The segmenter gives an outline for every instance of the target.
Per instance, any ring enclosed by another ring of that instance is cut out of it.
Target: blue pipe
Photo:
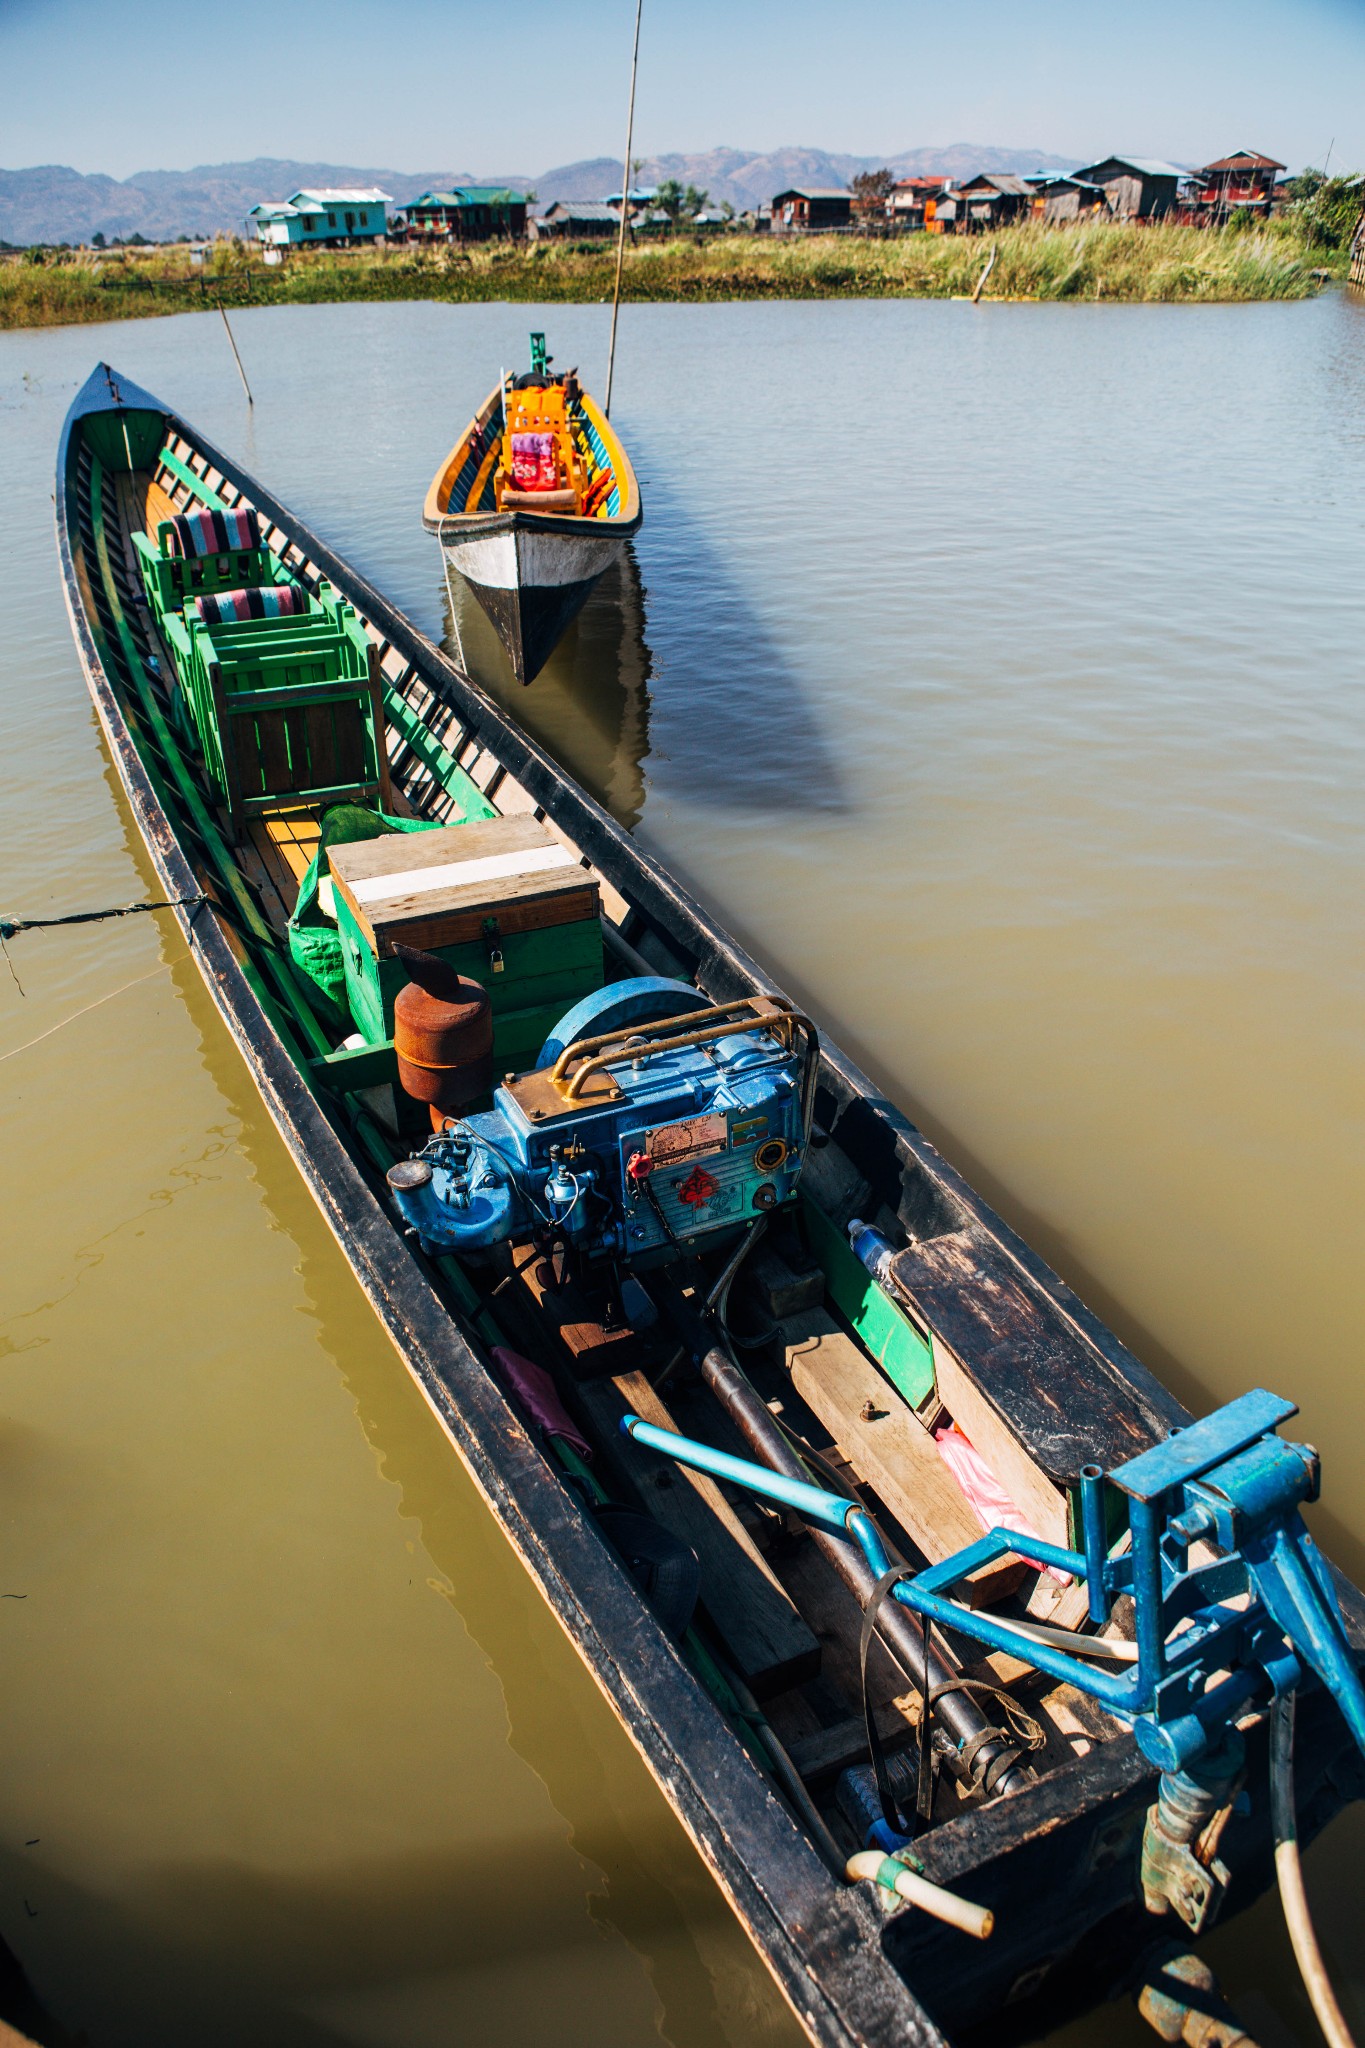
[[[1132,1545],[1134,1624],[1139,1650],[1138,1668],[1146,1698],[1152,1698],[1166,1673],[1164,1630],[1164,1588],[1159,1544],[1163,1524],[1159,1508],[1152,1501],[1131,1496],[1129,1504]]]
[[[857,1503],[695,1441],[655,1427],[632,1413],[621,1417],[621,1430],[636,1441],[693,1468],[724,1479],[795,1510],[805,1518],[840,1534],[848,1534],[851,1516],[867,1519]]]
[[[967,1609],[954,1601],[924,1588],[922,1579],[897,1585],[893,1592],[899,1602],[942,1623],[945,1627],[986,1644],[989,1648],[1025,1658],[1030,1665],[1091,1695],[1116,1714],[1130,1720],[1145,1709],[1150,1700],[1143,1694],[1140,1667],[1121,1676],[1091,1668],[1072,1654],[1010,1629],[1007,1623],[997,1624],[986,1611]]]
[[[1087,1463],[1080,1471],[1082,1520],[1090,1621],[1098,1627],[1108,1620],[1108,1594],[1104,1571],[1107,1555],[1107,1536],[1104,1507],[1104,1476],[1101,1466]]]

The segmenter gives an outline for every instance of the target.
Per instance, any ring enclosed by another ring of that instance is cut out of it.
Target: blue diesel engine
[[[569,1012],[546,1043],[534,1070],[508,1079],[495,1092],[493,1109],[455,1121],[387,1176],[398,1209],[427,1248],[479,1251],[511,1237],[556,1235],[588,1257],[607,1256],[648,1267],[781,1205],[794,1195],[809,1136],[818,1048],[814,1026],[780,999],[760,995],[719,1007],[684,982],[643,976],[599,989]]]

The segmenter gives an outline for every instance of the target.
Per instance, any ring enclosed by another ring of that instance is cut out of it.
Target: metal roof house
[[[444,191],[427,191],[405,206],[409,239],[436,239],[482,241],[497,238],[521,239],[525,234],[527,211],[525,196],[505,187],[467,186]]]
[[[851,193],[842,188],[790,188],[774,196],[772,203],[772,227],[774,231],[808,231],[846,227],[851,221]]]
[[[1068,223],[1105,210],[1106,196],[1104,188],[1098,184],[1070,175],[1039,174],[1025,179],[1032,192],[1032,218],[1047,225]]]
[[[1109,212],[1115,217],[1125,219],[1159,218],[1175,210],[1179,186],[1189,175],[1185,169],[1161,160],[1113,156],[1078,168],[1074,175],[1078,180],[1103,187]]]
[[[619,208],[600,202],[569,200],[558,200],[532,221],[532,231],[536,237],[561,238],[570,240],[604,238],[616,233],[621,225]]]
[[[980,174],[954,188],[952,198],[956,203],[955,224],[957,232],[971,232],[998,225],[1026,216],[1031,210],[1033,194],[1030,185],[1021,177],[1009,174]]]
[[[933,215],[926,215],[926,209],[953,185],[950,178],[927,176],[913,176],[898,181],[893,185],[887,201],[887,215],[894,225],[910,229],[922,229]]]
[[[260,241],[268,247],[327,246],[382,240],[387,232],[387,209],[392,197],[375,188],[320,188],[295,192],[287,202],[260,202],[245,216]]]

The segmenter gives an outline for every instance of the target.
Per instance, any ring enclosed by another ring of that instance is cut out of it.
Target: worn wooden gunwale
[[[514,1547],[714,1874],[812,2042],[822,2044],[944,2042],[930,2010],[951,2010],[957,1978],[980,1980],[975,2019],[1015,1998],[1021,2022],[1050,1964],[1097,1928],[1091,1973],[1071,1971],[1062,2005],[1101,1996],[1120,1964],[1162,1931],[1134,1909],[1128,1851],[1150,1793],[1150,1774],[1127,1736],[1099,1742],[1086,1757],[923,1837],[928,1872],[1011,1914],[984,1956],[914,1913],[887,1920],[865,1888],[841,1888],[583,1513],[580,1502],[490,1377],[482,1347],[489,1331],[468,1291],[442,1297],[391,1222],[374,1168],[328,1115],[325,1081],[334,1054],[317,1020],[259,972],[231,928],[260,918],[244,884],[225,901],[175,913],[191,951],[301,1173],[408,1369]],[[632,969],[690,974],[715,1002],[782,991],[685,890],[434,645],[276,498],[158,401],[100,366],[72,404],[58,456],[56,528],[68,610],[93,703],[167,897],[193,896],[203,879],[190,853],[211,822],[157,786],[155,706],[138,708],[137,646],[92,509],[97,560],[88,560],[79,474],[84,419],[117,409],[161,415],[172,448],[164,469],[172,489],[255,506],[269,547],[305,582],[322,574],[352,603],[370,635],[386,693],[394,782],[439,819],[435,780],[460,770],[491,805],[540,815],[601,882],[609,938]],[[817,1116],[848,1161],[920,1242],[950,1241],[993,1347],[1010,1337],[990,1321],[1005,1301],[1026,1357],[1040,1328],[1058,1333],[1068,1381],[1100,1419],[1085,1446],[1102,1454],[1105,1427],[1119,1452],[1188,1420],[1187,1413],[837,1047],[823,1042]],[[1321,1693],[1302,1701],[1301,1832],[1306,1840],[1343,1803],[1348,1737]],[[1063,1389],[1053,1430],[1045,1400],[1031,1421],[1039,1467],[1065,1477],[1073,1418]],[[1247,1843],[1243,1903],[1268,1880],[1265,1803]],[[1361,1604],[1348,1588],[1348,1613],[1358,1632]],[[1059,1927],[1054,1909],[1065,1896],[1072,1919]]]

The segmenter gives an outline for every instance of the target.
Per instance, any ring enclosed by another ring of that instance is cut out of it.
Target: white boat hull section
[[[618,559],[626,544],[626,536],[612,533],[582,536],[514,529],[493,534],[441,535],[446,562],[463,577],[502,639],[517,678],[525,684],[534,679],[601,574]]]
[[[583,537],[514,530],[491,535],[471,534],[468,539],[443,535],[443,545],[448,561],[468,582],[492,589],[544,588],[595,580],[619,555],[625,540],[617,536]]]

